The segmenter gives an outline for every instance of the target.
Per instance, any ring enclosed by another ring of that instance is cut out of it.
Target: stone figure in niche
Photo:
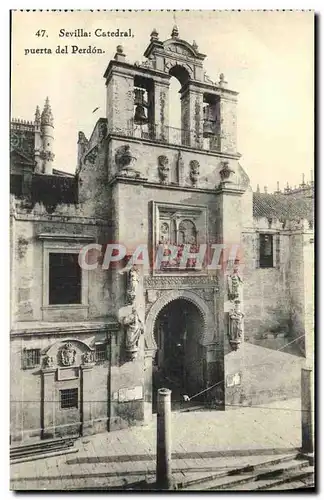
[[[60,352],[62,366],[70,366],[74,363],[75,359],[76,351],[73,347],[72,343],[68,341],[63,347]]]
[[[191,161],[190,162],[190,178],[191,182],[194,187],[197,186],[198,180],[199,179],[200,167],[199,163],[197,160],[193,160]]]
[[[130,304],[134,303],[139,282],[139,271],[134,267],[133,267],[129,270],[128,274],[127,293],[127,297],[128,301]]]
[[[239,271],[237,267],[235,267],[231,276],[228,277],[228,294],[229,300],[241,299],[240,298],[240,290],[243,284],[243,281],[239,273]]]
[[[170,168],[168,164],[168,159],[166,156],[162,155],[161,154],[158,158],[158,171],[160,180],[162,184],[166,184],[168,182],[169,176],[169,172]]]
[[[53,367],[54,363],[53,357],[46,355],[44,358],[43,362],[44,368],[49,368]]]
[[[143,325],[139,317],[135,307],[133,307],[131,311],[128,315],[123,318],[122,322],[125,329],[126,335],[126,339],[125,346],[128,357],[132,360],[136,359],[139,349],[139,343],[140,337],[144,330]]]
[[[92,353],[89,351],[88,351],[83,354],[83,362],[84,364],[88,364],[92,362]]]
[[[244,314],[240,310],[240,301],[235,299],[235,304],[233,309],[229,314],[229,341],[231,346],[233,350],[237,350],[239,346],[243,339],[243,322]]]
[[[98,138],[99,142],[103,141],[105,139],[107,132],[107,124],[105,122],[101,122],[99,125],[98,130]]]

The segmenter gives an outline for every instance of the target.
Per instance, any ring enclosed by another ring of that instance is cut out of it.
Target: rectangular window
[[[95,361],[98,362],[102,362],[106,360],[107,359],[107,355],[106,353],[107,351],[106,344],[97,344],[95,347]]]
[[[76,388],[72,389],[60,390],[60,405],[61,409],[76,408],[78,408],[78,390],[79,389]]]
[[[40,349],[24,349],[23,354],[23,362],[24,368],[33,368],[40,365]]]
[[[78,253],[49,253],[49,305],[64,304],[81,304],[81,269],[78,262]]]
[[[260,234],[260,256],[259,254],[260,259],[259,260],[261,269],[262,268],[266,268],[273,267],[273,235],[271,234]]]

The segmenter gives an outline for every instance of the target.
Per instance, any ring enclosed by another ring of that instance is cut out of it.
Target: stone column
[[[301,371],[301,413],[302,435],[302,452],[307,454],[311,454],[314,452],[313,439],[313,412],[312,389],[312,370],[309,368],[303,368]]]
[[[55,423],[56,403],[55,378],[56,368],[48,368],[42,370],[43,397],[42,400],[42,439],[47,439],[55,437]]]
[[[200,89],[194,88],[191,86],[187,86],[181,95],[181,111],[182,133],[182,144],[198,148],[202,148],[203,134],[203,93]]]
[[[237,154],[237,100],[235,95],[221,95],[219,99],[218,106],[219,106],[218,113],[220,140],[220,151],[226,153]]]
[[[172,476],[171,453],[171,390],[164,388],[158,389],[158,402],[157,425],[157,452],[156,475],[156,485],[158,489],[164,490],[168,490],[172,489]]]
[[[82,436],[90,435],[93,434],[92,413],[92,404],[93,386],[94,380],[92,376],[92,371],[94,364],[88,364],[86,365],[81,365],[81,420],[82,424],[81,431]]]
[[[239,349],[238,354],[233,356],[238,359],[242,357],[242,351],[244,347],[242,338],[240,343],[230,342],[229,334],[235,332],[238,334],[235,338],[239,339],[239,329],[242,325],[241,316],[242,312],[237,310],[237,305],[234,300],[239,300],[240,307],[242,307],[243,295],[243,284],[239,284],[240,291],[237,291],[235,286],[237,276],[235,272],[237,266],[241,275],[239,263],[235,266],[236,251],[238,256],[240,255],[241,233],[241,196],[244,192],[237,184],[222,180],[217,190],[217,198],[219,205],[218,233],[220,237],[219,243],[225,245],[221,267],[219,271],[219,303],[218,314],[219,342],[224,365],[223,376],[221,379],[226,381],[226,376],[231,373],[227,368],[226,355],[234,350]],[[242,385],[238,385],[235,389],[235,393],[242,392]],[[229,397],[234,397],[232,388],[228,394]],[[227,399],[227,389],[225,384],[225,405]],[[234,322],[230,331],[230,320]],[[228,289],[232,282],[232,292]],[[244,367],[242,363],[240,370],[243,371]],[[219,364],[221,367],[222,361],[219,358]],[[235,394],[235,398],[240,396]],[[229,315],[233,316],[232,320]]]
[[[116,73],[112,69],[112,73],[106,83],[107,87],[106,109],[107,125],[108,134],[114,132],[129,135],[133,135],[133,131],[134,99],[134,75],[123,73],[125,74]]]
[[[153,125],[155,132],[155,139],[163,141],[168,143],[169,137],[169,82],[154,82],[154,121]]]

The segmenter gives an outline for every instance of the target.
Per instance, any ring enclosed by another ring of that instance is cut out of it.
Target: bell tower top
[[[199,81],[203,81],[203,61],[206,56],[198,51],[198,45],[194,42],[192,44],[180,38],[178,26],[174,25],[171,33],[171,37],[163,42],[159,40],[158,34],[155,29],[152,32],[150,38],[150,42],[143,55],[149,60],[152,61],[156,70],[166,73],[170,72],[174,66],[181,66],[188,74],[189,79]]]

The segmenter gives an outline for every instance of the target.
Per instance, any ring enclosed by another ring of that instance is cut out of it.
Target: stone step
[[[287,489],[292,489],[292,483],[302,483],[303,488],[305,485],[304,480],[311,479],[313,482],[314,472],[313,467],[305,467],[301,469],[298,468],[285,471],[280,477],[274,478],[266,478],[262,479],[258,477],[252,481],[243,485],[239,485],[236,487],[230,488],[229,491],[248,491],[269,490],[275,487],[279,489],[283,486]],[[301,488],[301,485],[297,486]]]
[[[259,477],[263,477],[272,474],[281,475],[283,470],[299,469],[308,465],[308,460],[296,460],[296,454],[293,456],[289,455],[285,458],[275,459],[271,461],[261,463],[254,466],[250,466],[234,469],[213,475],[214,476],[206,476],[205,479],[201,479],[197,482],[191,483],[183,485],[182,489],[187,490],[191,490],[226,489],[249,482],[254,481]]]
[[[32,461],[45,459],[57,456],[70,454],[75,453],[76,453],[80,450],[77,448],[67,448],[65,449],[58,449],[55,451],[50,451],[43,453],[39,453],[32,455],[23,456],[16,458],[12,458],[10,461],[11,465],[16,464],[24,462],[28,462]]]
[[[24,457],[35,456],[46,453],[54,452],[62,450],[66,450],[73,447],[76,440],[70,438],[63,438],[52,440],[47,441],[47,440],[40,441],[32,444],[23,444],[15,447],[11,447],[10,452],[10,460],[19,459]]]

